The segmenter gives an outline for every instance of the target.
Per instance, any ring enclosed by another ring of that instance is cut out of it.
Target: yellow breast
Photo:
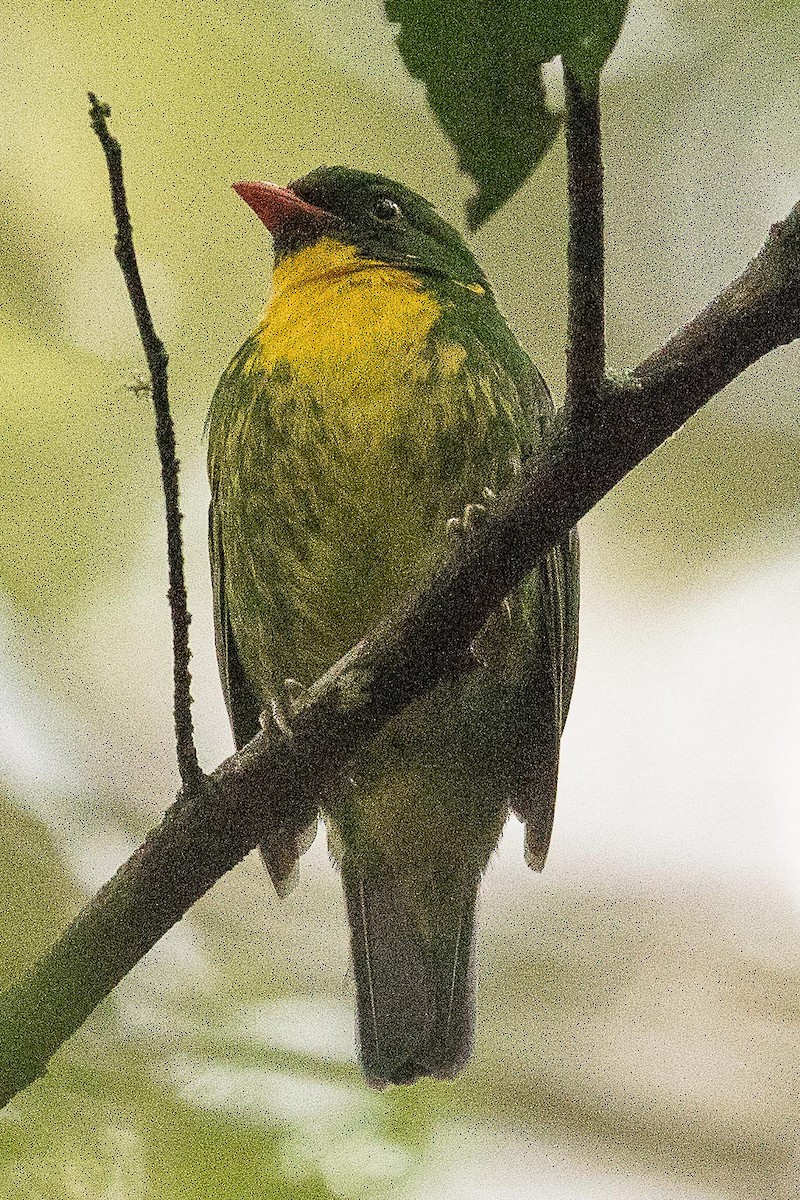
[[[269,372],[280,360],[290,363],[296,376],[317,384],[344,369],[349,374],[377,376],[414,369],[441,307],[410,272],[359,256],[356,250],[326,237],[279,264],[273,275],[273,290],[259,328],[261,366]]]

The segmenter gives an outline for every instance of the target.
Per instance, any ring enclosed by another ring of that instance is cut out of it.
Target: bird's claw
[[[447,532],[449,536],[463,537],[474,533],[485,520],[488,510],[496,501],[497,497],[493,490],[487,486],[482,489],[482,498],[487,503],[473,502],[466,505],[461,516],[449,518],[446,523]]]
[[[293,735],[291,724],[291,716],[279,698],[272,696],[269,702],[269,706],[260,712],[259,723],[264,732],[269,732],[274,725],[280,732],[290,739]]]
[[[486,504],[478,503],[470,503],[465,507],[462,520],[465,534],[469,534],[475,532],[483,522],[486,516],[487,510]]]
[[[293,736],[292,720],[298,709],[307,689],[301,681],[291,677],[284,680],[283,689],[283,696],[271,696],[268,708],[262,711],[259,718],[261,728],[268,731],[274,724],[288,739]]]
[[[290,702],[292,708],[296,708],[299,702],[307,693],[307,688],[302,682],[294,678],[290,677],[284,680],[284,690]]]

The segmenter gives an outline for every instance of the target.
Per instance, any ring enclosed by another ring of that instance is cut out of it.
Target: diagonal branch
[[[431,584],[355,647],[311,688],[289,739],[264,732],[217,769],[196,794],[182,793],[141,847],[87,906],[39,963],[0,1000],[0,1104],[41,1075],[54,1052],[182,914],[256,844],[264,828],[313,813],[318,797],[358,745],[392,716],[457,669],[462,649],[501,600],[595,503],[718,391],[768,351],[800,337],[800,202],[785,221],[773,227],[764,249],[735,282],[664,346],[636,368],[626,384],[605,384],[602,408],[589,436],[580,422],[565,414],[544,450],[500,500],[474,538],[446,557]]]
[[[574,74],[565,66],[566,132],[569,214],[568,247],[568,319],[566,408],[576,418],[588,423],[599,414],[605,370],[603,170],[601,148],[599,85],[588,93]]]
[[[173,667],[174,713],[178,767],[183,788],[189,793],[200,785],[201,777],[193,736],[189,638],[190,616],[187,603],[181,529],[182,516],[179,501],[179,465],[176,457],[174,429],[169,406],[167,378],[168,355],[154,327],[137,263],[122,171],[122,152],[118,140],[110,134],[107,123],[111,109],[90,92],[90,119],[106,157],[116,229],[115,253],[127,287],[150,374],[166,514],[169,587],[168,591],[173,637]]]

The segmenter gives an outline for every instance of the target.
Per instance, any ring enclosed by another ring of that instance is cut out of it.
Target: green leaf
[[[558,25],[559,53],[565,66],[578,78],[586,91],[592,90],[597,86],[602,69],[617,41],[628,5],[628,0],[567,0],[561,3],[556,0],[533,0],[531,8],[547,8],[551,19],[555,19]]]
[[[467,216],[471,229],[480,225],[518,189],[553,143],[560,119],[547,108],[540,66],[559,54],[587,90],[596,86],[601,70],[618,37],[628,0],[524,0],[508,7],[493,0],[463,0],[457,7],[437,0],[386,0],[387,19],[400,24],[398,47],[409,72],[424,83],[431,106],[458,153],[460,166],[478,184],[478,194],[467,203]]]

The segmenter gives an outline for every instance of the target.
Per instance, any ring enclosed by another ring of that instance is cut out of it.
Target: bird
[[[384,176],[343,166],[323,166],[289,185],[245,181],[232,186],[273,236],[273,282],[264,313],[222,375],[208,414],[209,539],[219,671],[236,746],[242,747],[271,719],[290,733],[292,712],[309,686],[415,589],[424,587],[447,548],[472,532],[546,439],[557,416],[547,385],[500,313],[491,286],[461,234],[423,197]],[[542,870],[552,832],[560,743],[575,679],[579,594],[577,533],[572,529],[504,601],[465,652],[466,667],[397,714],[362,748],[320,803],[331,855],[341,871],[355,984],[359,1059],[364,1076],[373,1087],[455,1077],[470,1057],[475,1029],[475,922],[479,883],[511,811],[525,823],[525,857],[532,869]],[[279,895],[290,887],[315,828],[281,827],[263,835],[260,851]]]

